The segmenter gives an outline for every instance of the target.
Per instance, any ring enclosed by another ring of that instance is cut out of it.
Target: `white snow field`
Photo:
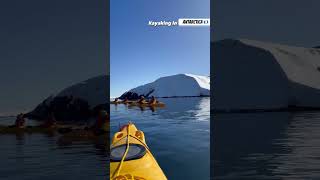
[[[212,43],[211,53],[213,56],[212,64],[213,80],[213,109],[218,111],[243,110],[259,110],[286,109],[290,107],[313,108],[320,108],[320,49],[289,46],[243,39],[227,39]]]
[[[136,94],[136,96],[142,95],[146,97],[152,97],[150,96],[161,97],[189,97],[206,96],[210,96],[210,76],[204,76],[189,74],[178,74],[176,75],[162,77],[158,79],[153,82],[134,88],[124,93],[121,97],[124,97],[129,94]]]

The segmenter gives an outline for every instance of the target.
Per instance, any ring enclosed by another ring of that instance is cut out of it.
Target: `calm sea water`
[[[214,121],[213,144],[214,148],[213,157],[213,163],[214,179],[288,179],[292,180],[299,179],[310,179],[315,180],[320,179],[320,112],[301,112],[297,113],[279,112],[274,113],[230,114],[218,114],[214,115]]]
[[[210,98],[173,98],[169,99],[159,99],[166,104],[166,108],[159,108],[153,111],[147,108],[142,110],[139,108],[129,108],[124,105],[111,105],[110,109],[111,121],[111,128],[112,136],[119,128],[119,124],[122,125],[127,123],[130,121],[136,124],[137,128],[141,130],[145,133],[147,143],[160,166],[166,175],[168,179],[177,180],[194,179],[205,180],[210,178]]]
[[[24,136],[10,135],[11,134],[6,135],[0,134],[0,179],[17,180],[54,180],[58,179],[62,180],[67,179],[96,179],[98,180],[107,179],[109,170],[107,168],[107,161],[108,155],[105,147],[102,145],[93,144],[88,142],[78,142],[70,144],[59,145],[57,142],[59,135],[45,134],[25,134]],[[14,122],[14,118],[0,118],[0,124],[8,124]]]

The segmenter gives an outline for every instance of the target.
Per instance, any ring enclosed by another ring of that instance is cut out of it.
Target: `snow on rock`
[[[153,82],[137,87],[126,92],[120,96],[120,99],[124,99],[126,97],[130,99],[136,99],[142,95],[146,97],[152,97],[150,96],[161,97],[185,97],[206,96],[210,96],[210,76],[204,76],[189,74],[178,74],[176,75],[162,77],[158,79]]]
[[[218,111],[221,110],[241,110],[260,109],[260,110],[289,108],[290,107],[305,107],[320,108],[320,49],[314,48],[310,48],[296,47],[276,44],[242,39],[237,40],[231,39],[227,39],[217,42],[213,42],[211,52],[213,56],[212,69],[214,76],[213,86],[214,88],[213,108]]]
[[[109,108],[106,106],[109,101],[109,76],[98,76],[79,83],[78,83],[66,88],[54,96],[50,96],[42,102],[33,110],[27,114],[27,118],[42,120],[46,119],[49,113],[52,112],[54,113],[56,119],[60,121],[79,121],[88,119],[90,116],[98,111],[102,108],[108,111]]]

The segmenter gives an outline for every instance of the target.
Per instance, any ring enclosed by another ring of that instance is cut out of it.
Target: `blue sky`
[[[227,38],[243,38],[291,45],[307,47],[319,46],[319,39],[320,23],[317,22],[318,17],[320,17],[320,13],[319,9],[320,5],[320,0],[309,0],[305,1],[299,0],[243,0],[239,1],[231,0],[216,0],[211,2],[212,16],[214,20],[214,36],[211,36],[212,40],[219,40]]]
[[[148,26],[149,20],[158,21],[164,20],[169,21],[176,20],[179,18],[209,18],[210,10],[209,0],[177,0],[173,1],[169,0],[137,0],[133,1],[129,0],[111,0],[110,41],[111,51],[110,63],[111,97],[115,97],[120,96],[123,92],[140,85],[153,81],[159,77],[181,73],[190,73],[202,75],[210,75],[210,34],[209,27],[181,27],[177,26],[171,27],[152,27]]]
[[[108,14],[107,1],[73,0],[57,0],[53,1],[33,0],[24,1],[18,0],[12,0],[8,1],[0,1],[0,20],[1,24],[0,33],[0,57],[1,61],[0,68],[0,82],[1,86],[0,95],[0,115],[16,114],[22,111],[30,111],[47,97],[75,83],[100,75],[107,73],[107,56],[106,45],[108,34],[107,23],[106,18]]]

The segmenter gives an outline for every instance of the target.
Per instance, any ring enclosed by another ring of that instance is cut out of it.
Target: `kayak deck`
[[[137,101],[130,101],[124,102],[122,101],[116,102],[112,101],[114,102],[110,102],[110,104],[118,105],[119,104],[123,104],[131,106],[146,107],[165,107],[165,103],[161,102],[153,103],[146,102],[142,103],[140,103]]]
[[[147,146],[145,140],[144,133],[136,128],[134,124],[130,123],[119,132],[115,133],[111,145],[111,154],[110,161],[111,159],[110,168],[110,179],[116,180],[119,179],[128,179],[151,180],[165,180],[167,179],[160,167]],[[129,151],[125,154],[124,150]],[[140,154],[134,154],[140,151]],[[130,148],[133,149],[130,152]],[[129,139],[129,144],[127,143]],[[121,158],[119,159],[119,154]],[[123,161],[119,160],[123,159]]]

